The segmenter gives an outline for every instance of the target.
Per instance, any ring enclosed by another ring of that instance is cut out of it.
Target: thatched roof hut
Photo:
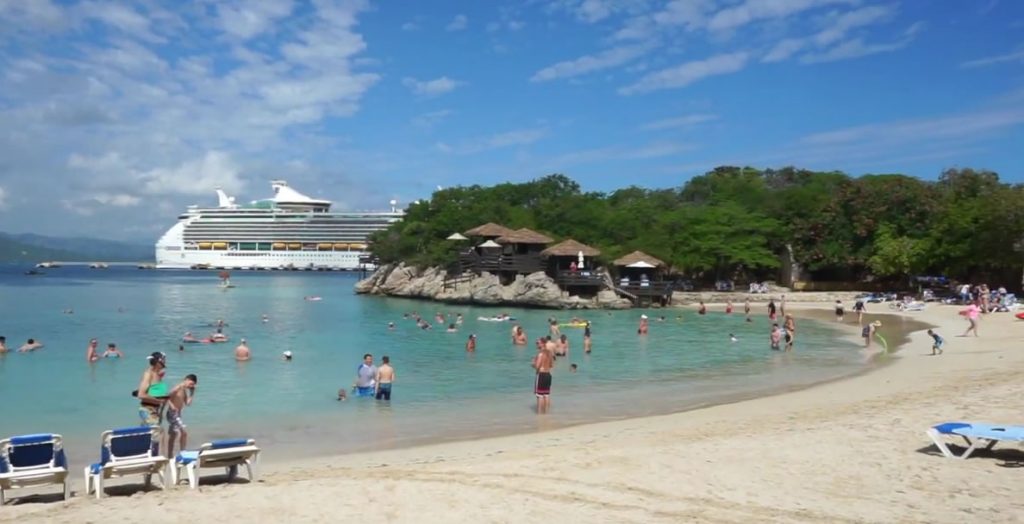
[[[466,236],[489,237],[496,238],[516,232],[514,230],[498,224],[492,223],[487,223],[463,232]]]
[[[581,251],[585,257],[595,257],[601,254],[600,250],[581,243],[571,238],[549,247],[540,253],[544,256],[569,257],[577,257]]]
[[[553,242],[553,239],[535,231],[525,228],[509,232],[496,240],[502,244],[541,245],[545,245]]]
[[[641,251],[634,251],[614,261],[613,264],[620,267],[628,267],[643,264],[650,265],[646,267],[664,267],[666,264],[662,261]]]

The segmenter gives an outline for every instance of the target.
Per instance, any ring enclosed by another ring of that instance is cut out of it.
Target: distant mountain
[[[38,262],[48,260],[73,261],[150,261],[154,256],[153,246],[149,245],[80,237],[71,238],[46,236],[33,234],[14,234],[0,233],[0,262]]]

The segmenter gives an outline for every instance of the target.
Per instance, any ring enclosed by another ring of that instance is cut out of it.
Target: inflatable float
[[[559,324],[559,327],[578,328],[583,328],[587,327],[588,323],[586,322],[571,322],[569,323],[565,323]]]
[[[1020,312],[1015,314],[1015,317],[1018,319],[1024,320],[1024,312]]]
[[[515,321],[515,317],[503,317],[499,318],[495,317],[479,317],[476,319],[480,321],[493,322],[498,322]]]

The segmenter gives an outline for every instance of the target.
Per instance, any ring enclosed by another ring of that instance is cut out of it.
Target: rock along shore
[[[399,263],[383,265],[372,274],[355,285],[355,293],[431,300],[449,303],[548,308],[553,309],[626,309],[632,307],[631,302],[610,290],[600,291],[593,299],[571,295],[561,289],[549,276],[542,272],[519,276],[509,285],[501,285],[498,276],[486,272],[468,279],[445,285],[446,272],[438,267],[420,269]]]
[[[593,299],[572,295],[561,289],[549,276],[542,272],[519,276],[509,285],[501,285],[498,276],[486,272],[468,279],[451,283],[445,288],[446,271],[439,267],[421,269],[400,263],[383,265],[372,274],[355,285],[355,293],[431,300],[448,303],[547,308],[552,309],[627,309],[633,307],[631,301],[608,289],[602,290]],[[766,302],[771,299],[779,300],[784,294],[790,302],[808,302],[831,303],[841,299],[849,311],[858,292],[792,292],[785,288],[773,288],[767,294],[749,294],[743,291],[725,292],[673,292],[673,307],[690,307],[701,301],[710,304],[722,304],[731,300],[738,308],[747,297],[753,302]]]

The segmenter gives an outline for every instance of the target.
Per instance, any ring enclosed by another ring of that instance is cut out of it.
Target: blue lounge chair
[[[101,436],[101,461],[85,468],[86,496],[95,490],[97,500],[104,495],[103,481],[110,478],[134,475],[144,475],[145,487],[150,487],[152,475],[159,475],[162,489],[166,489],[163,475],[169,461],[166,457],[159,455],[159,444],[162,430],[158,427],[144,426],[104,431]]]
[[[171,476],[172,484],[177,485],[180,478],[180,469],[185,468],[190,488],[195,489],[198,484],[198,469],[212,467],[225,468],[230,482],[237,474],[239,465],[245,465],[250,482],[255,481],[255,467],[258,461],[260,450],[253,439],[226,439],[203,444],[197,451],[183,451],[179,453],[171,467]]]
[[[945,457],[952,458],[967,459],[975,450],[983,448],[990,451],[999,441],[1010,442],[1024,442],[1024,426],[998,425],[980,423],[948,422],[931,427],[926,432]],[[967,443],[967,448],[961,455],[957,455],[951,451],[943,440],[943,435],[953,435],[961,437]]]
[[[0,441],[0,507],[5,503],[5,490],[24,487],[53,484],[63,484],[64,500],[70,497],[70,487],[67,479],[68,473],[66,458],[62,446],[62,436],[54,434],[38,434],[12,437]]]

